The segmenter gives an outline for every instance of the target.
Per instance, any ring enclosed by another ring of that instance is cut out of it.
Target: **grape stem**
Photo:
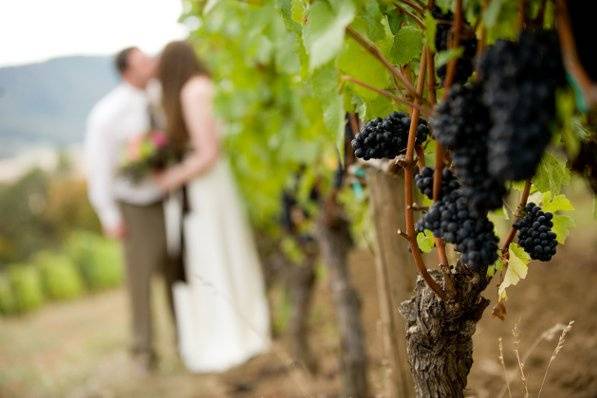
[[[530,179],[526,181],[526,182],[513,218],[513,222],[509,232],[502,246],[501,251],[501,257],[505,259],[509,257],[508,253],[509,247],[515,237],[517,230],[514,225],[521,217],[528,200],[532,183]]]
[[[413,1],[409,0],[401,0],[399,1],[409,6],[415,10],[415,11],[421,15],[425,14],[424,13],[424,8],[419,4]]]
[[[415,88],[406,76],[403,71],[398,68],[387,59],[376,46],[352,27],[348,26],[346,29],[346,33],[382,64],[406,89],[418,102],[416,103],[428,105],[421,95],[417,93]]]
[[[394,7],[399,11],[407,15],[412,18],[414,22],[415,22],[423,29],[425,29],[425,25],[421,19],[416,15],[412,13],[412,12],[397,4],[394,4]]]
[[[425,265],[416,239],[416,235],[414,226],[413,195],[413,173],[414,161],[413,163],[416,134],[416,128],[418,124],[419,116],[419,108],[413,107],[411,111],[411,117],[409,129],[404,170],[405,220],[406,235],[408,238],[410,250],[418,270],[422,277],[430,288],[435,292],[438,297],[445,301],[446,299],[446,293],[433,278],[429,273]],[[418,96],[414,100],[416,104],[423,91],[426,73],[426,51],[424,47],[421,57],[417,82],[417,90]]]
[[[423,105],[418,105],[404,98],[397,96],[389,91],[377,88],[366,83],[352,76],[348,75],[343,75],[341,78],[342,81],[347,81],[353,83],[378,94],[386,97],[391,99],[396,102],[401,103],[413,107],[418,107],[422,113],[427,115],[431,113],[431,109],[427,106]]]

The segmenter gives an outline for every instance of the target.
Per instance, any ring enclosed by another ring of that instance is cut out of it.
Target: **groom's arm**
[[[86,143],[86,151],[89,199],[96,212],[107,235],[116,238],[122,238],[125,232],[122,218],[113,194],[113,184],[115,161],[117,154],[117,150],[111,137],[111,127],[109,122],[96,113],[89,116]]]

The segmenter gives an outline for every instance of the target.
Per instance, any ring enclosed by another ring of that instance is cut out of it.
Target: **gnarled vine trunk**
[[[289,323],[291,350],[294,359],[304,366],[311,373],[317,372],[317,364],[308,343],[308,321],[315,282],[315,266],[317,259],[317,251],[315,242],[309,242],[303,246],[303,251],[305,258],[303,262],[299,265],[291,264],[287,277],[286,284],[289,290],[291,305],[291,313]]]
[[[400,242],[401,237],[396,232],[402,227],[399,223],[404,206],[403,187],[404,178],[400,175],[390,174],[376,168],[368,168],[367,173],[367,181],[370,193],[370,203],[375,231],[375,246],[377,285],[384,356],[387,362],[385,386],[386,396],[390,397],[409,398],[414,396],[414,388],[407,357],[405,336],[406,322],[398,311],[398,307],[402,301],[407,299],[413,290],[416,279],[416,269],[412,267],[408,247]]]
[[[335,306],[339,332],[341,340],[341,362],[344,392],[342,396],[354,398],[363,398],[368,397],[367,366],[367,359],[364,341],[364,335],[360,313],[360,304],[358,295],[350,281],[347,259],[348,253],[352,245],[348,221],[342,216],[342,210],[332,197],[322,207],[321,213],[316,228],[322,258],[329,270],[330,284],[333,299]]]
[[[488,279],[468,272],[460,263],[453,274],[458,296],[453,302],[448,303],[441,301],[422,279],[418,278],[413,296],[400,305],[400,310],[407,322],[406,336],[408,357],[415,385],[416,397],[424,398],[463,397],[468,375],[473,362],[473,349],[472,336],[476,330],[476,326],[489,302],[480,295],[488,283]],[[437,282],[443,284],[442,275],[440,271],[430,271]]]

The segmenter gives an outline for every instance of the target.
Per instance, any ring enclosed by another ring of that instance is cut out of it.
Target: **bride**
[[[189,43],[178,41],[166,45],[160,58],[159,77],[162,88],[162,103],[169,140],[177,148],[189,148],[182,161],[156,176],[157,183],[166,192],[174,193],[185,187],[189,211],[182,218],[182,250],[187,278],[186,282],[175,285],[174,294],[180,354],[185,365],[193,372],[222,371],[246,361],[251,357],[268,349],[270,344],[269,330],[269,316],[260,265],[250,230],[226,159],[219,146],[219,130],[212,108],[213,87],[208,75]],[[171,211],[167,212],[167,225],[180,225]]]

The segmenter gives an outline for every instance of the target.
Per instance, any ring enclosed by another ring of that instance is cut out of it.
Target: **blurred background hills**
[[[50,59],[44,62],[14,66],[0,67],[0,74],[0,158],[13,157],[33,148],[48,148],[63,149],[77,143],[81,143],[84,137],[86,117],[95,102],[108,92],[118,82],[109,56],[69,56]]]

